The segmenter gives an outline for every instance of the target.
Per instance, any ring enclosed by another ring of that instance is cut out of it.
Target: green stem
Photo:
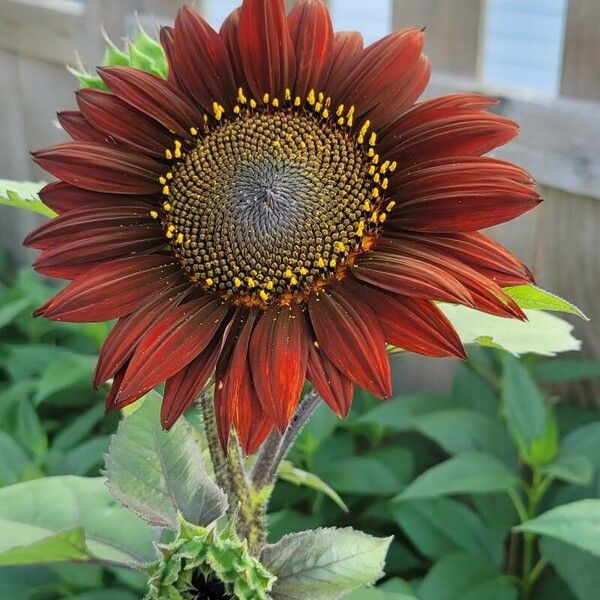
[[[204,392],[200,397],[201,412],[211,461],[213,467],[215,478],[217,483],[226,493],[230,502],[230,510],[236,508],[231,506],[231,480],[225,455],[222,449],[217,427],[214,402],[213,393],[209,392]]]

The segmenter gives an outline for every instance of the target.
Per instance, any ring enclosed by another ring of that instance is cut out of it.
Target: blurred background
[[[409,26],[426,27],[426,50],[433,64],[433,77],[427,95],[466,90],[484,91],[500,98],[496,110],[521,124],[521,137],[497,155],[525,166],[538,180],[546,202],[533,213],[491,232],[532,268],[539,285],[571,299],[597,323],[600,318],[600,245],[596,236],[600,221],[600,6],[599,0],[346,0],[328,0],[336,29],[360,29],[369,43],[397,28]],[[65,139],[55,122],[55,110],[73,107],[76,83],[63,66],[73,64],[75,47],[89,69],[100,61],[105,46],[98,28],[100,23],[115,41],[133,33],[138,18],[151,33],[158,23],[170,23],[182,0],[0,0],[0,128],[3,142],[0,146],[0,179],[41,180],[44,174],[30,161],[28,151]],[[404,359],[397,378],[399,390],[446,389],[455,366],[451,361],[425,361],[412,356]],[[0,247],[7,249],[14,264],[25,264],[31,256],[20,246],[25,233],[32,228],[37,217],[0,207]],[[196,0],[195,4],[215,27],[239,4],[238,0]],[[600,333],[597,327],[577,324],[586,355],[600,359]],[[596,389],[591,397],[600,404],[600,390]]]

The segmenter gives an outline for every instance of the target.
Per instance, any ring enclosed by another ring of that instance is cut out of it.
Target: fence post
[[[395,30],[405,27],[427,27],[425,52],[431,60],[434,71],[458,75],[475,79],[479,78],[481,67],[484,12],[484,0],[478,0],[411,0],[393,0],[393,25]]]
[[[565,96],[590,100],[600,101],[600,2],[596,0],[570,0],[567,18],[564,47],[561,92]]]

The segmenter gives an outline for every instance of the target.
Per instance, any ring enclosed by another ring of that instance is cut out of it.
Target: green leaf
[[[209,478],[204,466],[200,447],[192,427],[183,419],[178,420],[169,432],[163,430],[160,423],[160,411],[161,399],[158,394],[149,394],[138,410],[121,422],[118,432],[113,438],[106,461],[106,471],[109,486],[113,494],[126,506],[153,525],[177,529],[179,512],[189,523],[207,525],[224,515],[227,503],[224,493]]]
[[[31,564],[43,562],[85,562],[138,568],[153,556],[154,531],[129,511],[118,505],[111,497],[102,478],[87,479],[68,476],[40,479],[7,487],[0,491],[0,565]]]
[[[420,600],[516,600],[517,594],[506,578],[501,576],[478,558],[462,554],[454,554],[448,556],[434,565],[418,588],[418,596]]]
[[[108,450],[110,442],[110,436],[105,435],[91,437],[62,455],[57,463],[53,465],[49,474],[56,475],[70,474],[83,476],[91,472],[95,468],[95,472],[91,473],[93,475],[98,475],[105,454]]]
[[[519,448],[521,457],[530,464],[543,465],[552,460],[556,454],[558,445],[558,436],[554,419],[549,410],[545,397],[528,371],[520,361],[510,355],[506,354],[503,358],[502,389],[503,406],[509,429]]]
[[[39,191],[45,184],[42,182],[38,183],[30,182],[19,182],[0,179],[0,205],[5,205],[38,213],[48,217],[54,217],[55,213],[43,204],[37,195]]]
[[[502,463],[492,456],[482,453],[472,452],[460,454],[431,468],[415,479],[394,501],[402,501],[423,498],[431,498],[459,494],[484,494],[509,490],[519,485],[519,478]]]
[[[524,354],[531,353],[548,356],[553,356],[558,353],[579,350],[582,344],[572,335],[573,326],[556,316],[535,310],[524,310],[528,317],[527,322],[490,315],[462,306],[440,304],[439,307],[449,319],[457,331],[463,343],[468,344],[476,343],[481,345],[502,348],[517,356]]]
[[[600,421],[596,421],[584,425],[566,435],[561,444],[561,457],[585,456],[590,460],[596,468],[600,468]]]
[[[24,449],[7,433],[0,431],[0,487],[16,483],[21,480],[21,476],[26,467],[29,463],[28,457]]]
[[[555,359],[542,362],[533,366],[533,373],[536,379],[544,383],[561,383],[578,381],[590,379],[600,379],[600,362],[596,361],[575,360],[563,359]]]
[[[566,300],[550,292],[544,290],[533,285],[522,285],[505,288],[505,290],[518,304],[522,309],[531,309],[547,311],[554,311],[568,313],[576,315],[583,319],[588,320],[580,309]]]
[[[404,486],[403,482],[399,480],[395,473],[379,461],[375,459],[362,456],[355,456],[319,466],[318,474],[338,492],[367,495],[391,495],[396,494],[402,490]],[[373,485],[376,480],[377,484]]]
[[[422,394],[420,395],[409,395],[397,397],[378,405],[358,419],[358,423],[378,425],[392,431],[404,432],[415,428],[416,417],[454,407],[454,399],[450,397],[430,394]]]
[[[547,536],[569,544],[600,558],[600,499],[587,499],[556,507],[546,512],[534,519],[516,527],[514,531],[527,532]]]
[[[16,434],[21,443],[30,450],[34,457],[40,457],[46,452],[48,445],[48,441],[47,436],[37,415],[27,398],[23,398],[18,405],[17,416],[17,425]]]
[[[370,589],[367,588],[363,589],[359,589],[346,598],[349,600],[416,600],[415,597],[400,593],[393,593],[382,591],[378,589]]]
[[[421,433],[437,443],[450,454],[457,454],[470,451],[480,451],[491,454],[510,465],[516,465],[517,457],[510,439],[501,424],[495,419],[466,409],[449,409],[420,416],[414,418],[414,426]]]
[[[11,302],[5,303],[0,309],[0,329],[12,323],[12,321],[30,305],[30,300],[26,298],[22,298]]]
[[[52,446],[53,449],[62,450],[68,450],[84,440],[91,432],[100,421],[104,415],[104,407],[98,404],[91,407],[91,408],[77,416],[74,420],[66,425],[55,437]]]
[[[306,486],[324,494],[328,497],[339,507],[348,514],[349,509],[337,492],[328,485],[318,476],[296,467],[289,461],[283,461],[278,471],[278,478],[289,483]]]
[[[70,596],[68,600],[139,600],[139,597],[131,592],[117,588],[112,589],[92,590],[74,596]]]
[[[565,543],[549,538],[543,537],[540,543],[541,555],[550,562],[561,578],[570,588],[578,600],[597,600],[600,583],[600,559]]]
[[[494,538],[477,514],[467,506],[454,500],[443,498],[423,499],[415,501],[396,502],[392,507],[392,513],[397,524],[421,553],[433,559],[440,559],[449,554],[457,552],[465,552],[476,557],[484,556],[492,565],[500,567],[503,560],[503,540]]]
[[[557,459],[542,469],[543,473],[552,477],[572,484],[585,486],[590,484],[592,480],[594,471],[594,466],[586,456],[571,456],[559,455]]]
[[[261,561],[269,571],[277,577],[272,593],[273,600],[333,600],[344,597],[352,590],[372,584],[381,577],[386,554],[392,538],[376,538],[350,528],[342,529],[328,528],[287,535],[276,544],[265,547],[261,555]]]
[[[129,45],[130,56],[132,57],[132,62],[131,66],[135,66],[133,62],[132,50],[146,56],[149,60],[149,71],[165,79],[168,73],[168,64],[165,52],[161,44],[146,33],[146,32],[139,24],[134,40]]]

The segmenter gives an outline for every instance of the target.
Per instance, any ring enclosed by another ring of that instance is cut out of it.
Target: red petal
[[[356,293],[360,295],[363,301],[372,307],[380,322],[387,342],[405,350],[433,357],[445,357],[452,356],[466,359],[466,354],[462,344],[454,328],[442,312],[430,301],[382,292],[371,287],[360,284],[355,286]]]
[[[92,268],[111,259],[116,259],[137,254],[147,254],[158,250],[165,245],[164,236],[160,225],[153,223],[139,225],[99,228],[87,235],[80,235],[78,239],[74,239],[43,251],[33,264],[35,270],[45,275],[59,278],[72,279],[87,272]]]
[[[362,115],[379,104],[394,97],[405,84],[404,78],[410,73],[417,63],[422,51],[424,36],[423,32],[415,29],[409,29],[394,32],[368,47],[363,51],[359,62],[339,89],[332,90],[334,106],[341,102],[356,106],[358,115]]]
[[[78,104],[83,115],[93,126],[109,135],[113,138],[131,147],[155,157],[164,158],[166,148],[172,148],[174,144],[173,136],[169,134],[164,128],[114,95],[91,89],[83,89],[76,92]]]
[[[115,398],[118,392],[124,376],[125,375],[126,367],[117,372],[114,376],[110,391],[105,401],[105,410],[108,411],[120,410],[121,406],[117,406],[115,402]],[[136,400],[131,400],[130,404],[134,402]]]
[[[165,52],[169,66],[169,70],[167,79],[171,84],[175,83],[176,77],[172,67],[174,60],[175,47],[174,46],[174,28],[170,26],[164,26],[160,28],[160,42]]]
[[[308,353],[308,344],[304,314],[297,304],[279,306],[273,305],[265,311],[256,325],[252,337],[250,351],[250,361],[254,383],[261,403],[265,411],[272,417],[280,431],[284,431],[295,410],[305,378]]]
[[[34,316],[43,316],[52,320],[76,322],[99,322],[121,317],[132,313],[165,288],[171,286],[180,276],[180,272],[170,256],[150,255],[120,259],[94,268],[78,277],[46,304],[34,312]]]
[[[235,101],[236,89],[233,73],[226,47],[218,33],[198,14],[188,7],[183,7],[178,14],[175,25],[175,50],[174,61],[171,66],[176,73],[177,80],[184,88],[204,110],[212,112],[212,108],[215,101],[228,107]]]
[[[260,101],[265,93],[276,98],[283,98],[286,87],[292,89],[295,78],[295,56],[286,17],[285,8],[283,0],[244,0],[240,11],[239,34],[239,45],[246,79],[254,98]]]
[[[190,129],[202,122],[202,116],[194,109],[189,104],[183,95],[176,89],[174,85],[158,77],[142,71],[128,67],[103,67],[98,69],[99,75],[114,94],[129,104],[152,118],[168,129],[185,138],[191,138]]]
[[[256,311],[249,312],[244,309],[239,309],[228,334],[223,356],[217,368],[217,376],[215,386],[215,403],[217,411],[218,426],[223,447],[226,448],[231,428],[235,427],[241,446],[247,454],[253,453],[262,443],[273,427],[273,421],[268,418],[259,401],[252,379],[252,375],[248,358],[248,349],[254,326],[259,315]]]
[[[64,111],[57,114],[58,120],[63,128],[70,136],[73,140],[80,141],[103,142],[109,141],[106,135],[92,126],[79,111]]]
[[[357,32],[336,32],[334,37],[333,48],[333,57],[328,77],[327,76],[325,87],[327,91],[336,90],[346,83],[348,75],[355,67],[362,55],[363,49],[363,38],[361,34]]]
[[[89,190],[109,193],[143,195],[158,193],[160,189],[158,178],[164,170],[161,164],[150,158],[112,145],[89,142],[70,142],[50,147],[33,153],[35,162],[56,177],[75,186]]]
[[[28,235],[23,243],[27,246],[38,249],[46,249],[57,245],[92,236],[96,230],[104,230],[111,227],[117,228],[143,224],[152,222],[149,213],[150,206],[143,202],[133,201],[118,203],[113,203],[106,206],[73,210],[44,224]]]
[[[333,58],[333,29],[328,9],[320,0],[299,0],[288,17],[288,21],[292,42],[295,48],[296,62],[296,82],[294,90],[294,96],[306,97],[311,89],[318,91],[324,90],[325,79],[329,72]]]
[[[176,284],[163,290],[135,312],[119,320],[106,338],[99,356],[94,378],[94,384],[97,388],[120,370],[131,357],[138,343],[145,333],[160,320],[162,316],[178,305],[189,289],[189,284],[177,282]]]
[[[398,233],[390,232],[385,235],[393,235],[394,239],[419,242],[440,252],[457,259],[498,282],[507,280],[514,284],[525,284],[533,282],[533,276],[527,267],[498,243],[479,233],[431,234],[417,233]]]
[[[414,241],[384,238],[379,240],[376,247],[387,252],[392,252],[402,257],[415,258],[443,270],[462,284],[470,293],[474,300],[475,308],[499,316],[519,318],[525,320],[526,316],[513,299],[504,292],[497,284],[460,261],[429,245]]]
[[[343,374],[378,397],[389,397],[391,393],[391,378],[383,331],[375,315],[370,308],[342,286],[330,286],[325,290],[312,296],[309,301],[309,311],[312,324],[321,350]]]
[[[142,199],[138,196],[129,197],[122,195],[113,195],[86,190],[63,182],[54,182],[46,185],[40,192],[39,195],[43,203],[56,212],[61,214],[71,210],[76,210],[100,208],[110,208],[117,207],[122,203],[128,204],[132,202],[141,203],[147,201],[157,204],[159,200],[155,200],[151,197],[146,197]],[[153,207],[148,203],[148,211]]]
[[[219,33],[226,47],[229,57],[235,80],[241,87],[248,89],[243,68],[243,63],[239,43],[239,31],[240,9],[237,8],[226,18],[222,25]]]
[[[343,418],[347,416],[351,406],[353,397],[353,386],[352,381],[343,374],[314,344],[310,344],[309,349],[309,355],[307,369],[307,379],[310,380],[317,392],[329,406],[335,414]]]
[[[221,340],[216,335],[204,351],[188,365],[171,378],[167,380],[161,408],[161,424],[165,430],[170,429],[179,418],[194,402],[201,394],[214,370],[221,348]]]
[[[378,149],[387,159],[397,161],[400,167],[416,164],[428,160],[444,157],[482,155],[508,142],[518,134],[518,126],[513,122],[500,116],[458,106],[460,96],[451,96],[446,105],[437,99],[420,103],[391,124],[380,136]],[[472,95],[466,95],[465,104],[471,103]]]
[[[211,342],[229,312],[229,306],[220,299],[209,296],[205,296],[174,308],[149,330],[140,341],[133,355],[117,399],[119,401],[146,392],[162,382],[172,377],[197,357]]]
[[[473,298],[465,286],[443,270],[417,258],[402,256],[389,252],[371,251],[362,255],[352,269],[353,274],[360,280],[398,294],[473,306]]]

